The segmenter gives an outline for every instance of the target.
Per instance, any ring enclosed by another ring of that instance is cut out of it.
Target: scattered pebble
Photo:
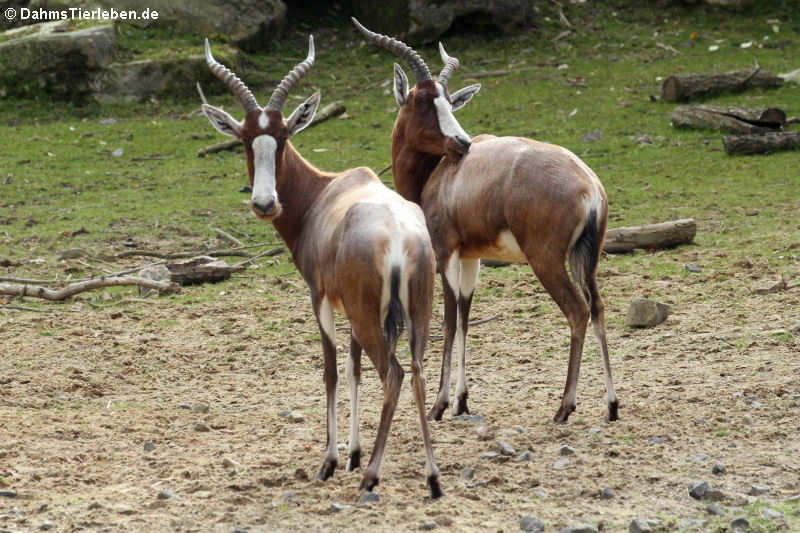
[[[515,454],[516,450],[512,446],[507,443],[503,441],[498,440],[496,443],[502,455],[511,456]]]
[[[598,434],[602,432],[602,428],[593,427],[588,430],[588,433],[593,435]]]
[[[702,462],[708,460],[709,456],[707,454],[703,453],[699,453],[694,456],[693,460],[696,462]]]
[[[285,492],[282,496],[283,500],[289,503],[293,503],[299,505],[297,494],[294,492]]]
[[[720,463],[715,463],[712,467],[712,473],[716,475],[720,475],[726,473],[726,467],[724,464]]]
[[[191,405],[187,404],[179,404],[178,407],[180,409],[191,410]]]
[[[490,440],[492,437],[492,433],[490,432],[488,427],[484,426],[479,426],[476,430],[477,435],[479,440]]]
[[[649,533],[653,531],[650,524],[650,520],[639,518],[632,520],[629,526],[629,533]]]
[[[469,480],[473,479],[475,473],[474,468],[470,467],[467,467],[462,470],[461,474],[461,478],[465,480]]]
[[[730,442],[729,444],[728,442],[728,447],[731,448],[737,448],[737,446],[736,442]]]
[[[702,268],[696,265],[692,264],[686,264],[685,267],[686,271],[694,273],[698,273],[702,271]]]
[[[330,511],[334,513],[340,512],[351,508],[352,506],[347,504],[333,503],[332,503],[330,507]]]
[[[377,493],[370,491],[365,491],[361,496],[359,501],[361,504],[374,503],[380,501],[380,497]]]
[[[196,413],[197,414],[203,414],[208,413],[210,408],[207,404],[199,403],[195,404],[192,408],[192,412]]]
[[[592,525],[588,524],[580,524],[582,525],[566,527],[561,530],[560,529],[560,533],[599,533],[598,528]]]
[[[122,148],[118,148],[112,151],[112,156],[117,157],[122,157],[120,156],[124,155],[124,149]]]
[[[287,416],[288,420],[294,423],[300,423],[305,422],[305,417],[302,413],[298,413],[292,412]]]
[[[565,468],[569,462],[569,458],[564,457],[557,460],[553,463],[553,468],[557,470],[560,470]]]
[[[713,502],[706,505],[706,511],[710,514],[716,516],[722,516],[725,512],[723,508],[718,504]]]
[[[148,452],[153,451],[157,448],[156,444],[151,441],[147,441],[146,440],[143,447],[145,452]]]
[[[3,497],[14,498],[17,496],[17,492],[13,490],[0,490],[0,497]]]
[[[568,445],[562,445],[558,453],[562,456],[567,456],[572,455],[576,453],[576,450],[572,447]]]
[[[709,488],[709,482],[703,481],[701,482],[696,482],[692,483],[689,487],[689,495],[693,498],[699,500],[703,499],[706,493]]]
[[[480,415],[463,414],[455,417],[454,416],[454,420],[459,421],[467,422],[475,424],[485,424],[485,418]]]
[[[649,437],[648,440],[649,443],[654,445],[658,445],[665,444],[666,440],[662,437]]]
[[[534,491],[534,493],[533,493],[536,498],[542,499],[546,499],[548,496],[548,494],[544,491]]]
[[[767,486],[755,484],[751,484],[748,494],[755,496],[761,495],[769,492],[770,488]]]
[[[603,487],[600,492],[600,498],[605,500],[609,500],[614,498],[615,495],[613,490],[609,487]]]
[[[54,523],[49,521],[44,521],[39,527],[40,530],[44,531],[48,531],[54,528],[55,527]]]
[[[669,305],[642,298],[637,298],[630,303],[626,319],[626,325],[630,327],[653,327],[663,322],[669,315],[672,309]]]
[[[497,452],[491,451],[486,451],[488,452],[483,452],[480,454],[480,458],[483,459],[487,460],[491,460],[501,455]]]
[[[545,525],[540,519],[534,516],[522,516],[520,519],[520,528],[525,532],[533,532],[538,533],[544,531]]]
[[[210,431],[210,427],[205,423],[201,421],[196,421],[198,422],[195,422],[193,427],[195,431],[202,432],[208,432]]]
[[[291,413],[291,411],[289,410],[282,410],[277,414],[282,417],[288,417]]]
[[[308,481],[309,479],[309,475],[305,469],[301,468],[297,468],[294,473],[294,478],[300,481]]]
[[[736,529],[746,529],[750,527],[750,523],[749,522],[746,518],[742,517],[734,519],[731,523],[731,528]]]
[[[176,493],[169,489],[161,489],[157,495],[157,499],[162,500],[176,499],[180,499]]]
[[[769,520],[774,520],[780,518],[784,516],[782,512],[776,510],[771,508],[762,508],[761,511],[761,516]]]
[[[435,529],[437,525],[436,521],[430,520],[423,522],[420,527],[421,530],[423,530],[427,531]]]
[[[525,451],[524,451],[520,454],[513,460],[516,462],[526,462],[531,460],[532,456],[531,452],[527,450]]]

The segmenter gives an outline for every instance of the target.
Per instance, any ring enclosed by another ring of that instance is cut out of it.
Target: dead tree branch
[[[0,294],[25,297],[30,296],[53,301],[61,301],[83,292],[100,288],[119,286],[129,286],[133,285],[156,290],[165,293],[173,292],[178,290],[178,286],[174,283],[155,281],[137,277],[129,276],[123,277],[99,278],[81,282],[73,283],[61,289],[51,289],[39,286],[26,284],[20,285],[0,284]]]

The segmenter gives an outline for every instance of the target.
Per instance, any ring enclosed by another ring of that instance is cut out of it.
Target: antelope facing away
[[[595,173],[573,153],[562,147],[523,138],[483,135],[471,140],[452,113],[470,101],[481,85],[471,85],[450,94],[447,81],[460,62],[448,56],[440,43],[440,52],[445,65],[436,81],[422,58],[404,42],[370,31],[353,19],[358,29],[371,42],[406,60],[416,78],[416,86],[409,90],[408,79],[399,65],[394,64],[394,94],[400,110],[392,133],[392,165],[396,189],[404,198],[422,205],[442,276],[445,307],[445,340],[439,394],[429,416],[438,421],[449,404],[451,354],[454,346],[459,360],[454,415],[468,412],[465,367],[465,344],[471,302],[478,275],[480,258],[527,262],[565,316],[571,330],[569,363],[563,398],[554,420],[563,423],[576,407],[576,390],[584,340],[589,317],[601,346],[607,389],[608,420],[618,419],[618,403],[612,379],[607,345],[603,302],[597,287],[596,273],[606,229],[608,204],[604,189]],[[573,280],[564,266],[568,261]]]
[[[251,91],[236,75],[214,59],[206,39],[205,54],[209,68],[234,92],[244,107],[246,117],[240,122],[223,110],[204,103],[202,109],[217,131],[240,139],[244,144],[252,193],[250,207],[259,218],[272,222],[292,254],[293,261],[310,288],[312,307],[320,330],[324,359],[324,377],[327,399],[327,450],[318,477],[323,480],[332,476],[338,463],[336,404],[337,368],[333,309],[345,313],[351,325],[350,352],[346,367],[351,407],[348,471],[359,467],[361,458],[358,413],[358,396],[362,347],[376,368],[383,386],[383,404],[375,446],[360,488],[370,491],[377,485],[386,442],[405,373],[395,357],[396,343],[404,322],[408,326],[412,359],[412,382],[425,450],[427,483],[433,499],[442,495],[425,414],[425,390],[422,360],[429,332],[435,272],[435,259],[421,209],[384,186],[370,168],[355,168],[338,174],[324,173],[312,166],[295,149],[288,140],[311,123],[321,98],[318,92],[307,99],[285,121],[281,111],[289,92],[312,65],[315,57],[313,37],[309,38],[309,56],[293,68],[275,89],[266,107],[261,109]]]

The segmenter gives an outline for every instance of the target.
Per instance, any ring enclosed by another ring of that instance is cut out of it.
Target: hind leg
[[[443,327],[444,339],[439,389],[436,400],[428,415],[429,420],[441,420],[443,413],[449,405],[449,395],[451,362],[454,340],[456,336],[456,325],[458,314],[458,302],[457,297],[459,293],[461,264],[458,252],[455,250],[442,268],[442,282],[444,301],[444,323]]]
[[[349,459],[346,467],[349,472],[360,467],[361,451],[359,431],[359,409],[358,388],[360,383],[361,369],[361,360],[362,348],[351,332],[350,354],[347,361],[346,372],[349,387],[351,412],[350,419],[350,434],[348,446]]]
[[[458,311],[454,347],[458,360],[458,372],[455,392],[456,402],[453,407],[453,415],[455,416],[469,412],[467,404],[468,393],[466,379],[465,353],[471,303],[478,277],[480,263],[480,259],[461,259],[460,287],[458,293]]]
[[[594,332],[600,344],[602,353],[606,386],[608,413],[608,420],[613,421],[618,420],[618,400],[613,382],[609,355],[606,337],[606,326],[604,312],[604,304],[597,287],[596,277],[594,274],[587,277],[587,287],[591,300],[591,319]]]

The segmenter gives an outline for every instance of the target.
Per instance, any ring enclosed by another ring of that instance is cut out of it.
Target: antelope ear
[[[241,135],[242,124],[234,119],[230,114],[216,107],[204,103],[202,106],[202,110],[211,123],[213,127],[221,133],[240,139]]]
[[[393,85],[395,98],[398,106],[402,107],[406,105],[408,101],[409,86],[408,79],[402,68],[396,62],[394,65],[394,83]]]
[[[311,122],[316,112],[321,99],[320,92],[316,92],[299,106],[295,110],[288,119],[287,124],[289,132],[289,136],[292,136],[306,128]]]
[[[455,111],[466,105],[481,88],[481,84],[475,84],[462,88],[451,95],[452,106],[452,110]]]

